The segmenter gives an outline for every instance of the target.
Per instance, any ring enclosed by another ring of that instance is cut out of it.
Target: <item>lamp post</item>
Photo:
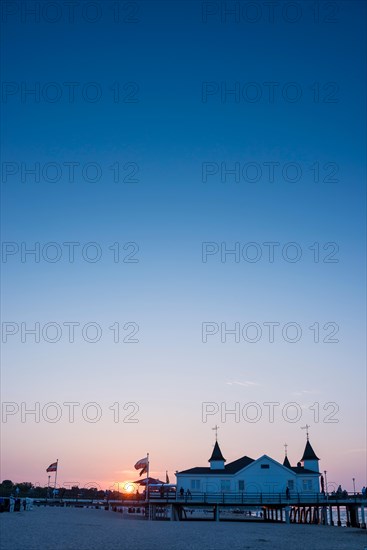
[[[328,519],[327,506],[329,506],[329,515],[330,525],[333,526],[334,524],[333,517],[333,513],[332,502],[328,503],[328,489],[327,476],[327,472],[328,471],[324,470],[325,490],[325,498],[326,502],[325,503],[326,505],[323,509],[325,525],[328,525]]]
[[[356,493],[355,488],[355,478],[353,477],[352,479],[353,483],[353,487],[354,495],[354,497]]]
[[[49,494],[50,482],[50,477],[51,477],[49,474],[48,479],[48,487],[47,494],[47,498],[49,498]]]
[[[327,476],[327,471],[325,470],[324,472],[325,484],[326,498],[328,498],[328,491]]]

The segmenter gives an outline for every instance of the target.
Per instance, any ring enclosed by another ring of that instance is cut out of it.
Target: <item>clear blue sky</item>
[[[213,440],[212,426],[217,422],[226,458],[267,453],[281,460],[285,438],[293,462],[299,461],[305,440],[299,426],[310,423],[314,448],[332,477],[348,486],[353,474],[362,485],[364,436],[365,325],[364,321],[365,229],[365,3],[357,1],[321,3],[318,22],[309,1],[298,1],[299,19],[280,2],[271,23],[263,2],[259,2],[259,21],[249,22],[254,13],[242,10],[238,21],[220,11],[221,5],[198,2],[137,2],[138,10],[121,2],[120,23],[114,20],[110,2],[100,3],[101,15],[93,24],[76,8],[74,23],[70,22],[64,4],[60,1],[60,20],[52,24],[53,11],[42,11],[36,23],[16,4],[18,12],[4,15],[3,32],[2,146],[3,241],[31,245],[57,242],[64,252],[59,262],[22,262],[20,253],[8,257],[3,267],[3,320],[16,323],[95,322],[103,328],[102,340],[94,344],[83,341],[79,332],[71,345],[64,334],[59,342],[21,343],[20,333],[9,338],[3,352],[3,399],[8,402],[99,402],[105,414],[101,423],[76,422],[22,423],[18,414],[9,419],[5,429],[4,477],[44,482],[44,467],[58,456],[65,466],[63,479],[114,481],[129,478],[133,462],[149,450],[156,474],[206,463]],[[279,417],[276,423],[221,422],[220,415],[205,424],[201,420],[202,401],[232,403],[297,401],[306,410],[300,422],[292,424]],[[297,322],[302,328],[302,339],[293,345],[280,337],[271,345],[264,336],[257,343],[221,341],[219,334],[201,342],[202,323],[269,322]],[[278,253],[273,262],[220,261],[219,253],[202,262],[202,242],[257,243],[271,242],[297,242],[303,253],[300,262],[287,262]],[[139,424],[113,424],[107,407],[118,401],[139,403]],[[262,168],[262,176],[254,182],[229,176],[221,182],[220,164],[229,167],[251,163]],[[139,324],[139,344],[114,344],[111,325],[130,321]],[[313,402],[339,404],[338,424],[315,423],[308,408]],[[138,263],[114,263],[110,246],[115,242],[139,244]],[[311,324],[337,323],[339,344],[314,343]],[[322,250],[324,243],[337,243],[336,263],[315,262],[309,246],[320,242],[322,260],[332,249]],[[96,241],[103,251],[101,260],[92,264],[79,255],[83,244]],[[102,174],[98,182],[82,180],[81,167],[97,162]],[[303,171],[299,180],[293,183],[280,175],[286,163],[294,163]],[[133,181],[114,183],[111,165],[121,163],[121,179],[139,167]],[[51,166],[37,183],[21,166]],[[74,263],[68,262],[64,242],[80,242]],[[233,89],[237,81],[242,94],[238,101],[220,94],[223,88]],[[84,462],[96,440],[102,443],[86,471]],[[21,469],[24,441],[30,447],[28,471]],[[203,162],[220,170],[202,182]],[[114,451],[107,464],[100,465],[99,452],[108,447]],[[273,183],[269,181],[266,169],[266,163],[279,163]],[[97,102],[86,101],[84,94],[99,89],[102,95]],[[39,102],[21,89],[40,86]],[[341,443],[348,453],[346,460],[335,459]],[[59,181],[52,182],[52,165],[62,170]],[[300,91],[300,99],[292,103],[284,93]],[[70,181],[67,165],[75,162],[75,181]],[[69,82],[75,82],[75,100],[69,100]],[[275,83],[274,101],[269,101],[269,82]],[[206,81],[214,92],[202,99]],[[258,101],[250,101],[255,88],[262,94]],[[57,101],[46,100],[56,91],[63,93]],[[315,181],[314,164],[320,166],[320,181]],[[121,102],[113,101],[119,82]]]

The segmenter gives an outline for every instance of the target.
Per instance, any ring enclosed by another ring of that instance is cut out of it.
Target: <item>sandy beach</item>
[[[4,513],[0,515],[1,550],[101,550],[116,549],[139,550],[273,550],[363,550],[367,544],[366,530],[306,525],[264,524],[250,523],[180,522],[155,522],[125,518],[120,514],[101,510],[82,508],[36,508],[32,511],[16,513]]]

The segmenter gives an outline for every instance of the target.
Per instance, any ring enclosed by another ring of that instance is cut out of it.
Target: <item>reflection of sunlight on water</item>
[[[343,527],[345,527],[347,522],[347,517],[346,513],[345,508],[341,508],[340,513],[340,520],[342,524]],[[337,514],[337,507],[332,506],[332,510],[333,516],[334,526],[337,526],[338,517]],[[361,511],[359,507],[358,509],[358,517],[357,521],[361,523]],[[365,514],[365,520],[367,520],[367,507],[364,508]],[[330,521],[329,510],[328,511],[328,521]]]
[[[220,512],[221,516],[226,518],[240,521],[244,519],[255,521],[262,521],[262,512],[258,507],[251,510],[230,509],[232,510],[221,510]],[[130,517],[134,518],[141,517],[141,518],[145,517],[145,510],[144,506],[138,507],[137,506],[129,507],[125,505],[123,506],[117,506],[117,511],[121,512],[125,517]],[[207,519],[213,515],[213,509],[192,509],[188,508],[186,511],[187,517],[195,517],[195,519]],[[340,519],[343,527],[346,527],[347,517],[345,509],[341,508],[340,513]],[[337,514],[337,507],[332,507],[334,526],[337,526],[338,517]],[[361,522],[361,513],[359,508],[358,522]],[[365,517],[367,520],[367,509],[365,506]],[[329,508],[328,509],[328,522],[330,521]],[[168,517],[168,509],[163,515]]]

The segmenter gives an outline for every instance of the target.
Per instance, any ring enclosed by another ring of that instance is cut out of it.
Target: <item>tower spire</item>
[[[214,446],[211,457],[209,458],[210,468],[213,469],[224,469],[225,467],[224,462],[225,464],[226,460],[223,456],[218,443],[217,436],[218,431],[219,427],[217,425],[212,429],[215,431],[216,437]]]
[[[309,429],[311,426],[307,424],[303,427],[300,428],[302,429],[306,429],[306,433],[307,441],[309,441]]]
[[[319,472],[319,466],[318,462],[320,460],[316,454],[309,440],[309,428],[310,426],[306,424],[302,429],[306,429],[306,433],[307,439],[303,455],[301,461],[303,464],[304,468],[310,470],[314,471]]]
[[[283,466],[288,467],[286,468],[291,468],[291,464],[290,463],[287,454],[287,450],[288,444],[286,443],[284,444],[285,452],[285,457],[283,462]]]

